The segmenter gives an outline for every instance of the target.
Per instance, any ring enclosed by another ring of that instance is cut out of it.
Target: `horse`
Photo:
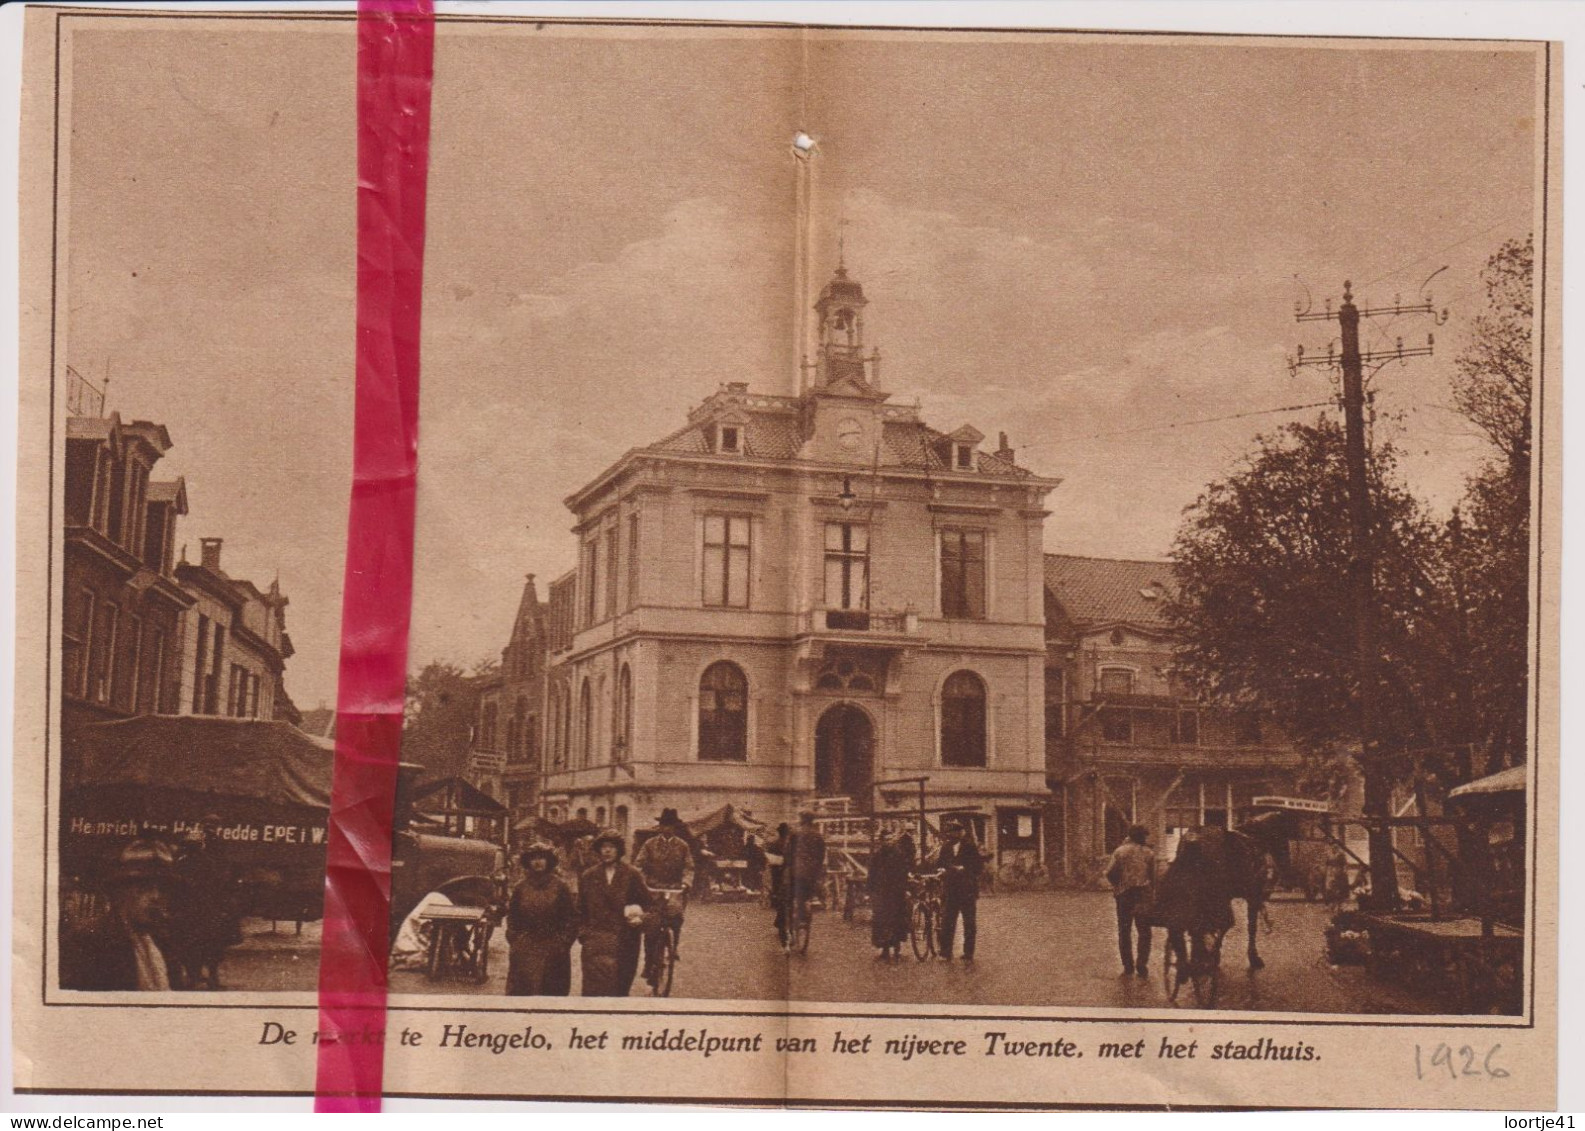
[[[1292,813],[1275,812],[1258,815],[1232,831],[1215,825],[1196,830],[1208,857],[1215,862],[1221,873],[1221,882],[1231,900],[1240,900],[1245,904],[1247,924],[1247,953],[1250,970],[1262,969],[1265,964],[1258,952],[1257,939],[1258,922],[1268,897],[1267,857],[1275,858],[1280,867],[1285,867],[1288,859],[1288,845],[1294,834]]]

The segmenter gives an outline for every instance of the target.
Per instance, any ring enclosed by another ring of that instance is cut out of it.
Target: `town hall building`
[[[993,451],[969,423],[944,432],[925,424],[917,407],[892,402],[880,383],[880,355],[864,341],[864,289],[840,266],[816,302],[819,347],[800,396],[755,393],[744,381],[724,384],[669,435],[630,451],[568,499],[579,544],[578,568],[549,587],[543,812],[554,820],[579,816],[626,831],[649,826],[664,807],[695,814],[728,803],[774,825],[820,798],[846,798],[855,812],[916,805],[914,779],[925,777],[930,806],[972,813],[982,844],[1043,857],[1047,782],[1044,507],[1056,482],[1019,465],[1004,439]]]

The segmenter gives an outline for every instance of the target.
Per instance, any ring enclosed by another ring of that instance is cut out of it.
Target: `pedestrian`
[[[808,901],[819,893],[825,877],[826,843],[816,824],[813,813],[805,812],[799,816],[799,829],[787,837],[782,879],[782,898],[778,901],[776,923],[779,938],[784,951],[790,947],[798,919],[808,914]]]
[[[653,988],[658,980],[661,955],[665,945],[665,926],[672,927],[674,948],[680,947],[687,895],[694,883],[695,867],[693,855],[682,834],[687,830],[675,808],[665,808],[658,819],[659,832],[646,841],[635,856],[634,865],[655,898],[658,913],[644,937],[644,978]],[[660,896],[661,890],[678,892],[676,896]]]
[[[1124,976],[1135,975],[1141,978],[1148,977],[1148,962],[1152,945],[1152,929],[1149,919],[1155,879],[1155,855],[1147,845],[1148,833],[1144,827],[1136,824],[1129,829],[1126,840],[1113,851],[1105,874],[1113,889],[1119,950]],[[1137,953],[1134,945],[1137,933]]]
[[[937,856],[937,867],[943,871],[943,911],[938,946],[940,959],[951,962],[958,920],[963,922],[963,962],[972,963],[975,957],[979,884],[983,863],[979,849],[960,821],[943,822],[944,843]]]
[[[766,850],[760,845],[756,835],[751,832],[746,838],[741,857],[744,863],[744,885],[746,890],[753,893],[759,893],[763,887],[766,862]]]
[[[626,849],[622,834],[607,829],[594,838],[592,846],[599,860],[579,878],[579,933],[583,996],[628,996],[638,968],[641,931],[645,914],[654,902],[638,871],[620,860]]]
[[[97,991],[168,991],[173,987],[168,935],[168,896],[175,881],[175,856],[163,842],[138,839],[123,847],[104,882],[110,905],[109,913],[64,933],[61,943],[59,972],[61,989]]]
[[[220,844],[222,820],[216,813],[207,813],[189,833],[175,867],[175,884],[170,901],[172,965],[177,975],[177,988],[221,990],[220,971],[226,950],[242,941],[237,887],[232,871],[223,859]]]
[[[908,869],[912,870],[916,865],[918,857],[918,850],[912,833],[905,829],[898,838],[897,845],[906,862]]]
[[[900,944],[908,937],[908,917],[907,888],[910,862],[893,836],[883,832],[870,862],[867,885],[872,911],[871,937],[881,960],[897,960],[901,957]]]
[[[571,989],[571,947],[577,936],[579,921],[577,907],[570,887],[556,874],[558,860],[555,850],[546,843],[531,844],[518,858],[525,872],[524,879],[514,888],[508,904],[507,931],[510,955],[505,994],[513,996],[567,996]]]

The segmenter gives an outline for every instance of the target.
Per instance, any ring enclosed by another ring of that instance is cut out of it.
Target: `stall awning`
[[[1451,790],[1448,796],[1452,798],[1486,794],[1521,793],[1525,791],[1527,786],[1527,766],[1521,764],[1475,780]]]
[[[149,716],[82,726],[69,733],[62,748],[70,787],[149,787],[329,810],[335,744],[316,738],[283,721],[237,719],[203,716]]]
[[[507,807],[486,793],[459,777],[451,777],[427,783],[417,788],[411,796],[412,807],[419,812],[459,814],[474,816],[497,816],[508,812]]]
[[[713,810],[684,816],[683,820],[693,837],[702,837],[724,826],[732,825],[746,832],[757,832],[766,828],[765,824],[735,809],[733,805],[727,804]]]

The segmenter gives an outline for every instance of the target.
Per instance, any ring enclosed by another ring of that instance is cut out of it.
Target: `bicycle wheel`
[[[676,935],[673,928],[667,926],[662,935],[663,943],[656,970],[656,979],[653,986],[652,997],[669,997],[672,988],[676,963]]]
[[[928,904],[919,901],[913,907],[909,923],[911,948],[917,960],[923,961],[935,954],[935,944],[934,927]]]
[[[813,915],[806,905],[801,909],[796,919],[793,941],[793,949],[800,955],[807,954],[811,935]]]
[[[1179,960],[1176,952],[1169,940],[1164,947],[1162,958],[1163,988],[1168,1001],[1172,1003],[1176,1003],[1181,986]]]

